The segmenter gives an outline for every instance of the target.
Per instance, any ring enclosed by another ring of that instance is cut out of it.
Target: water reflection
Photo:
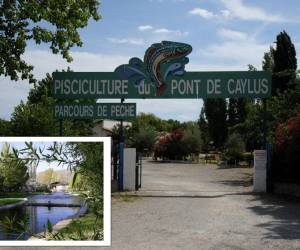
[[[15,221],[19,221],[28,218],[28,222],[29,226],[31,232],[35,233],[39,233],[43,232],[47,223],[48,218],[53,225],[62,220],[66,218],[75,215],[79,211],[80,207],[50,207],[22,206],[21,206],[7,210],[1,211],[0,216],[0,220],[3,220],[6,216],[12,219],[15,215]],[[30,202],[45,203],[49,201],[53,203],[68,204],[80,204],[82,198],[73,196],[72,195],[60,192],[61,193],[55,193],[48,195],[40,195],[34,196],[30,198]],[[14,230],[9,230],[5,232],[0,224],[0,240],[13,240],[17,239],[20,234],[13,231],[18,229],[19,225],[16,222],[15,225]],[[26,234],[21,237],[21,240],[28,239],[31,235]]]

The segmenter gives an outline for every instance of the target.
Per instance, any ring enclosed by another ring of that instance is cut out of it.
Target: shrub
[[[158,158],[176,160],[182,160],[187,156],[191,154],[199,153],[201,148],[201,143],[200,132],[197,130],[188,128],[187,130],[177,129],[170,133],[166,134],[162,134],[158,137],[156,142],[154,146],[154,158]]]
[[[230,135],[229,136],[226,143],[225,144],[225,148],[221,156],[222,160],[224,160],[228,162],[230,164],[234,164],[238,161],[243,159],[243,153],[245,150],[245,144],[240,134],[234,133]]]
[[[155,141],[156,133],[151,127],[147,128],[140,128],[138,132],[138,133],[135,134],[133,138],[132,146],[136,148],[137,152],[142,153],[148,153],[152,152]]]
[[[300,161],[300,109],[297,114],[289,119],[287,122],[279,124],[276,129],[275,136],[274,161],[273,159],[275,169],[278,176],[280,175],[285,178],[292,179],[299,179],[300,175],[300,170],[298,166]]]

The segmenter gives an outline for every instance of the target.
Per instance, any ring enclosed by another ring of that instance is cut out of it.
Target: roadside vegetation
[[[3,206],[17,203],[23,200],[22,198],[0,198],[0,207]]]
[[[103,218],[102,214],[97,216],[93,210],[89,209],[87,213],[81,218],[73,219],[71,223],[57,232],[54,232],[52,227],[49,224],[46,233],[46,239],[49,240],[103,240]]]

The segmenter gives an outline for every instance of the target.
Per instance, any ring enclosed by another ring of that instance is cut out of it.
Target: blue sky
[[[291,37],[298,53],[300,48],[300,32],[299,28],[300,20],[300,2],[295,0],[287,0],[283,1],[275,0],[257,1],[235,0],[102,0],[99,10],[102,18],[99,22],[90,21],[88,27],[80,31],[84,46],[72,49],[73,62],[69,64],[59,56],[52,55],[46,45],[38,46],[31,42],[23,58],[35,66],[34,72],[38,78],[42,78],[46,72],[51,72],[56,69],[63,69],[69,66],[76,71],[113,71],[118,65],[126,63],[130,57],[143,57],[145,51],[152,43],[167,40],[186,42],[193,46],[193,52],[189,55],[190,61],[185,69],[197,71],[234,70],[247,70],[247,65],[252,64],[260,69],[263,54],[276,39],[276,34],[285,29]],[[202,105],[202,100],[129,100],[130,102],[137,101],[137,112],[150,112],[162,118],[171,118],[183,121],[197,119]],[[18,104],[21,99],[25,100],[29,89],[27,81],[14,82],[2,77],[0,81],[0,118],[9,119],[14,106]]]
[[[58,166],[58,162],[52,162],[48,163],[45,161],[40,161],[38,166],[37,168],[37,172],[40,172],[45,170],[49,168],[53,168],[55,170],[64,170],[68,169],[66,167],[62,165]],[[37,149],[40,148],[43,150],[43,154],[51,154],[51,152],[46,149],[53,145],[53,142],[33,142],[33,147]],[[8,142],[11,148],[13,147],[14,148],[18,150],[20,150],[26,148],[25,142]],[[0,151],[1,153],[2,149],[4,142],[0,142]]]

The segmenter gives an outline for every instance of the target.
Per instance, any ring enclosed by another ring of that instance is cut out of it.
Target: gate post
[[[267,187],[266,190],[268,193],[272,193],[273,191],[272,171],[272,169],[271,164],[272,166],[273,149],[272,144],[267,143],[267,159],[267,163],[266,172],[267,170],[266,179],[267,179],[266,182]]]
[[[119,140],[119,177],[118,175],[119,183],[118,181],[119,187],[119,191],[123,191],[124,190],[124,186],[123,181],[124,177],[124,138],[123,123],[123,119],[121,119],[120,122]],[[123,97],[121,100],[121,103],[123,103],[125,99]]]

